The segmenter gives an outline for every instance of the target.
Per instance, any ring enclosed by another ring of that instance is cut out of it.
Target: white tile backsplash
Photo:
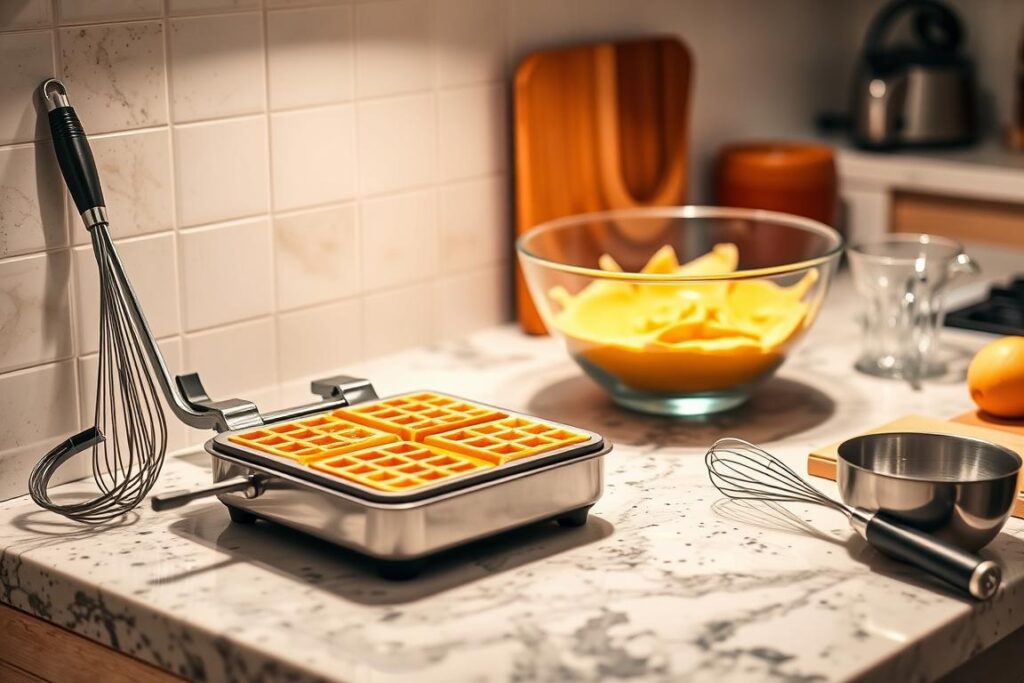
[[[362,327],[362,304],[360,300],[350,300],[280,315],[277,322],[278,336],[278,362],[281,382],[285,382],[322,373],[325,368],[338,368],[357,362],[361,359],[362,335],[353,332]]]
[[[374,291],[424,280],[436,273],[437,251],[436,203],[433,189],[366,200],[362,202],[360,226],[362,249],[363,286],[365,291]]]
[[[0,148],[0,258],[64,246],[68,242],[64,216],[64,194],[63,185],[53,152],[48,143],[38,143],[16,147]]]
[[[163,0],[104,0],[100,2],[93,0],[57,0],[58,19],[60,24],[67,24],[152,18],[161,16],[163,12]]]
[[[439,192],[439,237],[440,269],[447,273],[510,262],[512,235],[509,216],[508,180],[504,175],[462,182],[444,187]]]
[[[269,84],[270,104],[273,110],[334,103],[352,99],[354,87],[354,48],[352,8],[348,6],[331,6],[268,12],[267,20]]]
[[[249,398],[248,393],[276,385],[278,378],[276,366],[276,337],[274,320],[268,317],[261,319],[208,331],[185,335],[183,365],[184,373],[199,371],[205,386],[212,396],[224,398],[235,397]]]
[[[441,86],[453,86],[498,81],[504,77],[505,63],[504,23],[505,1],[457,0],[435,0],[436,65],[437,81]],[[518,0],[508,0],[513,3]]]
[[[371,97],[412,92],[429,88],[431,84],[432,62],[430,33],[431,29],[430,6],[426,0],[389,0],[355,6],[355,16],[357,60],[356,75],[356,92],[359,97]]]
[[[67,249],[11,259],[0,260],[0,372],[67,358],[72,355],[71,320],[69,297],[70,258]]]
[[[266,118],[261,116],[178,126],[174,128],[174,172],[178,223],[181,228],[265,213],[269,208],[269,159]]]
[[[271,121],[273,195],[276,210],[288,210],[350,199],[356,195],[355,121],[352,104],[272,114]]]
[[[426,184],[435,179],[437,150],[434,94],[426,94],[362,102],[358,104],[357,126],[360,191],[366,195],[397,191]]]
[[[367,295],[363,299],[363,353],[366,358],[373,358],[416,346],[433,343],[435,333],[435,324],[433,291],[430,287],[418,284]]]
[[[469,272],[445,276],[433,283],[433,294],[436,331],[439,341],[456,339],[484,326],[501,324],[511,312],[511,300],[508,295],[508,283],[511,270],[503,264]]]
[[[236,10],[256,9],[260,8],[260,0],[167,0],[169,13],[173,15],[225,12]]]
[[[505,168],[507,134],[505,120],[504,89],[499,85],[488,85],[455,90],[448,90],[438,93],[439,149],[439,176],[446,181],[478,176],[498,171]]]
[[[42,455],[79,429],[75,360],[66,360],[61,362],[34,367],[0,376],[0,439],[0,500],[26,494],[29,472]],[[88,471],[83,461],[77,458],[58,470],[51,482],[56,484],[83,476]]]
[[[91,145],[100,178],[112,236],[116,238],[173,230],[174,220],[171,175],[171,136],[166,128],[152,130],[134,131],[91,139]],[[68,197],[68,224],[73,244],[90,244],[90,238],[81,220],[76,206]],[[59,187],[64,187],[58,173],[56,181]]]
[[[177,259],[173,232],[120,241],[115,244],[152,331],[159,339],[180,333]],[[100,299],[98,268],[91,245],[74,248],[75,301],[78,354],[97,352],[99,343]]]
[[[277,310],[287,310],[326,302],[356,295],[360,292],[361,259],[357,223],[357,208],[354,203],[338,206],[315,209],[279,216],[274,219],[274,256],[276,273]]]
[[[17,448],[51,438],[55,440],[44,452],[78,428],[77,394],[74,361],[66,360],[61,362],[49,364],[0,375],[0,414],[5,416],[0,422],[0,442],[6,447],[0,450],[0,459],[7,448]]]
[[[214,398],[241,395],[269,406],[308,395],[305,379],[381,354],[457,336],[507,318],[511,249],[510,77],[527,50],[617,36],[675,34],[690,44],[696,65],[690,139],[695,200],[706,199],[706,161],[729,139],[805,131],[815,111],[840,106],[846,93],[827,25],[850,15],[818,0],[760,3],[750,0],[382,0],[17,0],[0,4],[0,409],[23,372],[70,376],[70,386],[84,386],[95,346],[95,288],[88,236],[63,193],[34,91],[46,76],[63,75],[94,149],[115,235],[152,323],[168,348],[178,345],[183,369],[200,370]],[[78,397],[62,392],[49,427],[17,439],[0,424],[0,474],[26,466],[9,453],[36,454],[78,426]],[[767,20],[781,22],[786,32],[761,30]],[[871,12],[858,9],[859,27]],[[73,261],[82,277],[72,281]]]
[[[158,125],[167,122],[166,77],[164,50],[163,22],[149,21],[64,28],[59,30],[59,54],[63,78],[75,108],[87,131],[92,134]]]
[[[95,416],[97,374],[99,362],[97,353],[78,358],[78,376],[80,419],[82,427],[94,424]],[[187,444],[186,427],[165,404],[163,410],[167,425],[168,451],[172,452],[184,448]],[[160,341],[158,345],[167,367],[172,376],[182,373],[181,355],[182,351],[182,343],[180,338],[176,338]]]
[[[185,329],[193,331],[264,315],[273,312],[273,262],[270,223],[265,217],[186,231],[179,235],[179,240],[185,320]]]
[[[50,31],[34,31],[22,33],[0,34],[0,60],[3,75],[0,79],[0,145],[28,141],[49,136],[44,111],[38,101],[36,91],[41,82],[55,74],[53,35]],[[1,8],[9,3],[0,3]]]
[[[190,17],[170,20],[168,36],[172,66],[171,72],[172,118],[176,123],[262,112],[266,102],[262,16],[258,13],[237,14]]]
[[[0,3],[0,30],[8,30],[38,28],[51,25],[53,21],[53,8],[51,0],[21,0],[17,2],[8,2]]]

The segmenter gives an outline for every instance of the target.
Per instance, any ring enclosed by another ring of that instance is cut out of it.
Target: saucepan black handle
[[[52,140],[58,163],[73,200],[87,227],[106,221],[104,200],[93,155],[85,133],[74,109],[69,103],[65,86],[57,79],[48,79],[39,86],[39,93],[47,108]]]
[[[958,588],[977,599],[986,600],[993,596],[1001,584],[1002,570],[998,564],[955,546],[924,532],[910,528],[882,514],[865,513],[858,510],[854,516],[854,524],[869,543],[890,556],[914,565]]]

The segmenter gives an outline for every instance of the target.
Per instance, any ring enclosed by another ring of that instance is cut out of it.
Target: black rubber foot
[[[587,506],[564,514],[556,518],[558,525],[565,528],[571,528],[584,526],[588,522],[589,511],[591,506]]]
[[[408,560],[406,561],[378,561],[376,569],[379,576],[383,579],[397,581],[406,581],[416,578],[422,571],[425,565],[425,560]]]
[[[231,506],[227,506],[229,515],[232,522],[242,524],[252,524],[259,520],[257,516],[247,511]]]

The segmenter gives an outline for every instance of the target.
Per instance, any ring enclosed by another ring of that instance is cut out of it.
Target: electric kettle
[[[851,135],[856,146],[872,149],[891,149],[903,147],[946,146],[966,145],[976,141],[978,132],[977,97],[973,63],[960,52],[964,37],[963,23],[952,9],[936,0],[896,0],[883,8],[868,27],[864,50],[854,80]],[[895,27],[904,17],[909,17],[911,43],[890,41]]]

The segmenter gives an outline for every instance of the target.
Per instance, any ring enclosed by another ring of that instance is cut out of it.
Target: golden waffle
[[[385,444],[314,462],[310,466],[315,470],[351,481],[373,489],[391,492],[402,492],[448,480],[494,466],[490,463],[425,444],[403,441],[397,443]]]
[[[327,413],[292,422],[264,427],[259,429],[229,437],[230,442],[306,464],[316,460],[400,440],[398,436],[348,421]]]
[[[424,443],[451,451],[479,458],[495,465],[501,465],[512,461],[561,448],[587,440],[587,436],[561,427],[525,417],[512,416],[499,420],[473,425],[426,437]]]
[[[272,424],[227,437],[233,444],[287,459],[299,465],[376,491],[402,493],[490,469],[513,461],[586,441],[587,435],[536,419],[508,414],[495,409],[434,392],[421,392],[353,406],[281,424]]]
[[[384,431],[398,434],[404,439],[421,442],[429,435],[506,417],[506,413],[487,407],[471,403],[457,398],[429,392],[421,392],[335,410],[332,415]]]

